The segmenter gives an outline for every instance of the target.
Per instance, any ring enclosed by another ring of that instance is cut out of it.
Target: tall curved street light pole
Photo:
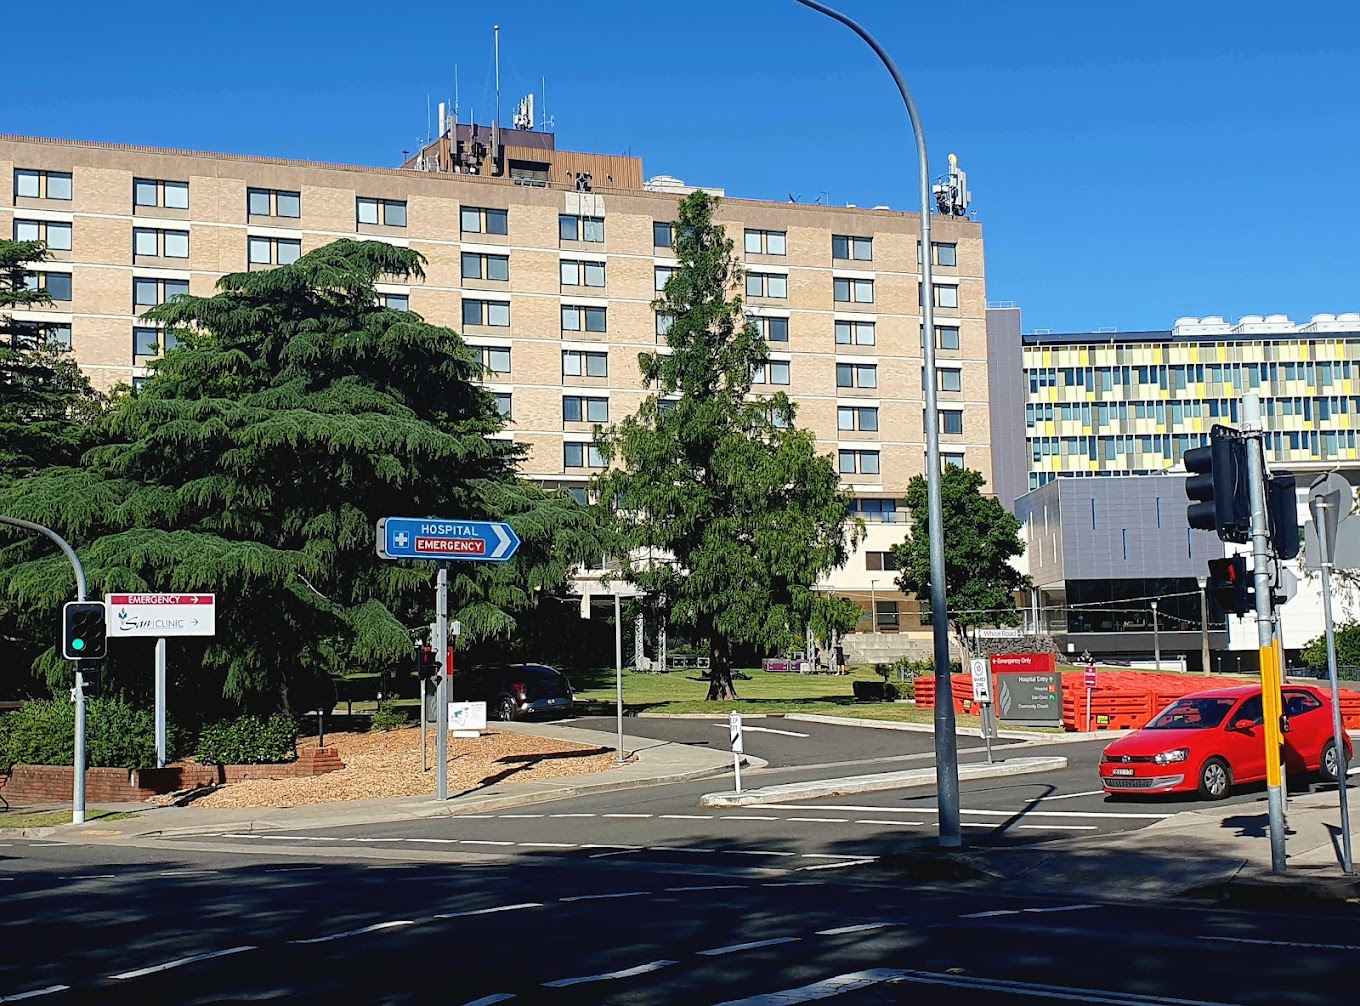
[[[922,309],[924,343],[926,470],[928,497],[929,544],[932,624],[936,682],[934,720],[940,846],[949,847],[961,846],[957,749],[951,682],[947,624],[936,359],[933,307],[930,180],[926,142],[916,105],[897,66],[876,39],[858,23],[838,11],[814,0],[795,0],[802,5],[838,21],[853,31],[872,49],[890,73],[905,104],[915,138],[920,176]]]

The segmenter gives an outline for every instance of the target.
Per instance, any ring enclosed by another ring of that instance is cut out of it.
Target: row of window
[[[1030,389],[1033,394],[1042,388],[1071,388],[1109,392],[1126,389],[1130,395],[1142,394],[1150,386],[1165,391],[1186,390],[1190,384],[1202,383],[1232,385],[1235,390],[1298,380],[1312,387],[1326,388],[1336,381],[1348,380],[1360,370],[1360,365],[1348,360],[1304,361],[1154,365],[1131,365],[1100,367],[1058,367],[1032,368],[1028,370]]]
[[[1185,451],[1207,443],[1207,434],[1129,434],[1094,437],[1054,437],[1032,438],[1029,443],[1031,459],[1036,463],[1047,457],[1082,457],[1089,461],[1114,462],[1124,460],[1135,464],[1150,455],[1157,455],[1174,462],[1180,460]],[[1354,457],[1359,433],[1355,430],[1300,430],[1296,431],[1270,431],[1264,434],[1264,446],[1268,456],[1280,459],[1285,451],[1310,451],[1322,458]],[[1031,488],[1047,480],[1037,481],[1031,473]],[[1140,472],[1153,470],[1138,468]]]
[[[745,295],[751,298],[788,299],[788,278],[786,274],[749,271],[745,275]],[[875,283],[874,279],[860,278],[833,277],[833,302],[848,304],[875,304]],[[951,284],[935,284],[935,307],[955,309],[959,307],[959,288]],[[675,270],[670,267],[656,267],[656,290],[663,290],[666,281]]]
[[[1178,401],[1151,401],[1092,403],[1032,403],[1026,405],[1026,427],[1032,429],[1042,422],[1075,421],[1099,430],[1117,423],[1146,420],[1173,427],[1187,420],[1205,418],[1238,422],[1238,399],[1215,399]],[[1263,415],[1271,418],[1299,416],[1306,420],[1328,420],[1335,414],[1360,414],[1360,396],[1328,395],[1300,396],[1274,396],[1261,399]]]
[[[134,228],[132,232],[132,251],[134,259],[157,258],[189,259],[189,231],[153,228]],[[68,222],[39,221],[16,218],[13,223],[14,241],[43,241],[50,250],[70,251],[72,247],[72,225]],[[301,256],[301,241],[297,239],[273,238],[247,236],[249,264],[281,265],[295,262]]]

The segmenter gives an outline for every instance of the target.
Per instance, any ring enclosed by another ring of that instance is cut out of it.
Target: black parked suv
[[[566,677],[552,667],[535,663],[519,664],[489,664],[454,670],[454,701],[486,701],[488,719],[511,721],[529,715],[553,712],[566,713],[571,711],[573,701],[571,687]]]

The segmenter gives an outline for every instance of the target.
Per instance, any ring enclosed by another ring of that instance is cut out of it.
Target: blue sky
[[[840,0],[840,8],[866,25],[896,58],[921,110],[936,174],[953,150],[967,171],[987,241],[989,299],[1019,302],[1027,329],[1166,328],[1179,315],[1286,313],[1297,320],[1317,312],[1360,310],[1360,118],[1359,5],[1332,0],[1293,6],[1256,0],[1122,3],[980,0],[925,4],[903,0]],[[501,23],[502,112],[545,78],[561,147],[641,155],[647,175],[665,173],[751,197],[917,208],[915,158],[903,109],[887,74],[849,30],[788,0],[687,0],[658,5],[616,0],[389,6],[351,0],[190,4],[145,0],[133,7],[80,0],[62,5],[61,29],[40,43],[42,67],[61,71],[0,92],[0,131],[392,166],[426,131],[426,98],[451,97],[458,65],[461,112],[487,122],[493,109],[491,25]]]

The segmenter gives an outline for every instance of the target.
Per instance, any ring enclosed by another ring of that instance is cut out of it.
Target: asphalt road
[[[808,873],[779,864],[677,864],[548,856],[503,859],[430,850],[305,850],[306,855],[69,845],[16,840],[0,845],[0,1002],[204,1004],[246,1000],[296,1003],[611,1004],[784,1006],[834,996],[846,1006],[910,1002],[982,1005],[1036,1001],[1179,1006],[1336,1003],[1360,976],[1354,912],[1247,913],[1187,906],[1111,905],[991,894],[984,888],[858,882],[854,870]]]

